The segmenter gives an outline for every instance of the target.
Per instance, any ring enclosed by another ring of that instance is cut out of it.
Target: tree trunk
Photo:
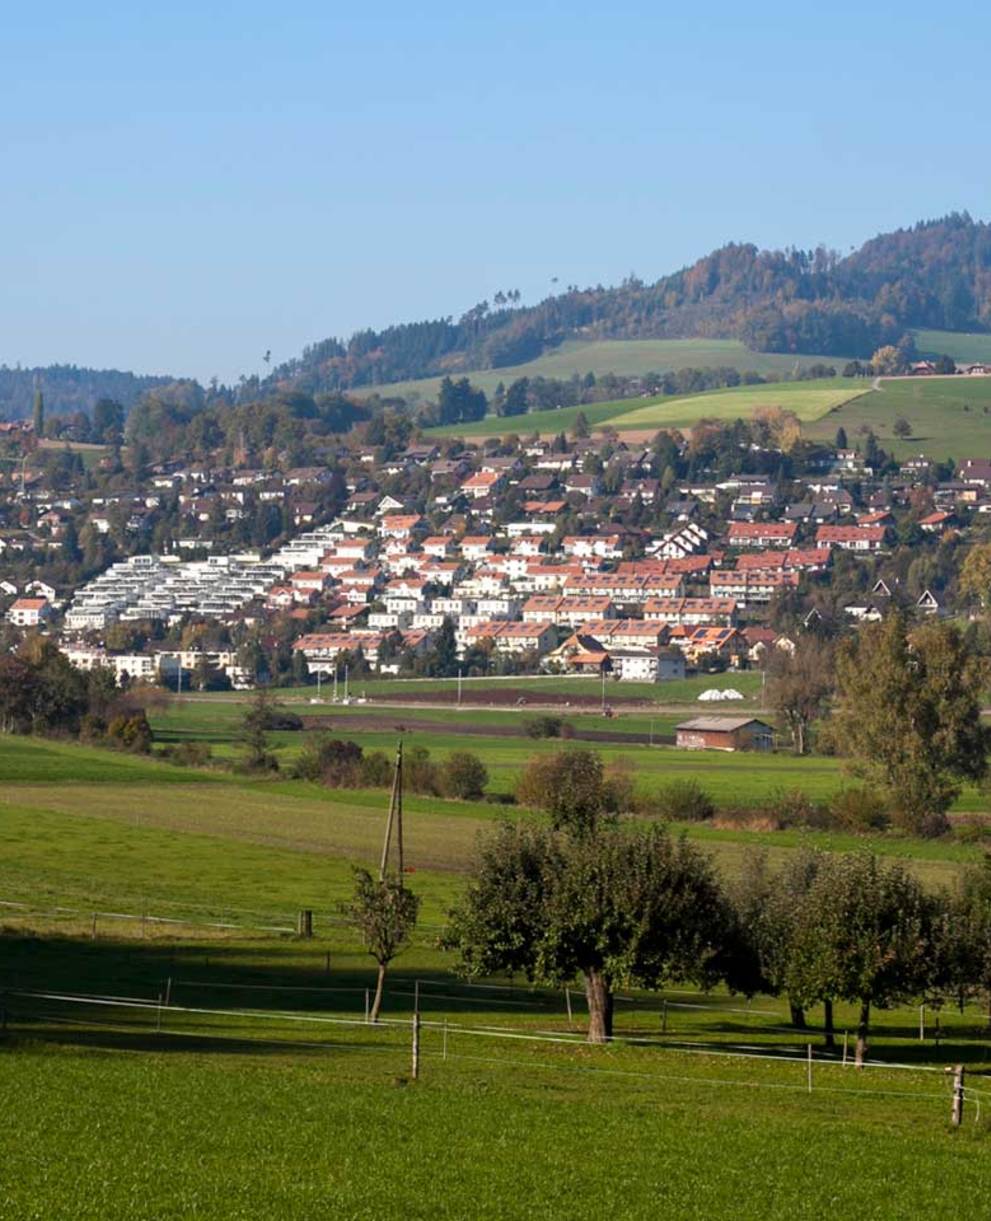
[[[378,970],[376,988],[374,997],[370,1013],[370,1021],[375,1024],[378,1020],[382,1004],[386,971],[386,963],[379,963]]]
[[[585,975],[585,987],[589,1018],[587,1042],[600,1044],[605,1043],[612,1037],[613,1021],[613,994],[609,983],[598,969],[591,969]]]
[[[862,1000],[858,1025],[855,1055],[855,1064],[858,1068],[862,1068],[868,1049],[869,1022],[870,1016],[870,1000]]]
[[[824,1002],[824,1026],[825,1046],[830,1049],[835,1048],[835,1034],[834,1025],[833,1002],[831,998],[827,998]]]
[[[795,1027],[801,1029],[805,1029],[807,1024],[804,1009],[793,1001],[789,1001],[791,1024]]]

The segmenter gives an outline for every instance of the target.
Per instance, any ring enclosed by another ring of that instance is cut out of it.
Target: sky
[[[650,281],[733,239],[770,247],[827,245],[844,252],[879,232],[960,209],[991,219],[985,75],[991,32],[985,3],[864,0],[823,5],[713,0],[701,7],[634,0],[468,4],[423,0],[342,6],[334,0],[161,4],[52,2],[6,7],[0,61],[0,364],[63,362],[232,381],[298,354],[306,344],[371,326],[458,314],[501,289],[518,288],[529,303],[569,284],[616,283],[631,272]]]

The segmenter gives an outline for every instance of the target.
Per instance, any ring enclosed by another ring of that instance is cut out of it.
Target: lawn
[[[661,339],[657,340],[632,340],[570,341],[530,362],[518,365],[465,373],[473,383],[491,397],[500,381],[506,386],[520,377],[543,377],[561,379],[592,372],[598,377],[611,373],[630,376],[692,368],[731,367],[741,371],[755,371],[765,376],[793,375],[798,369],[819,363],[842,367],[844,358],[752,352],[736,339]],[[412,401],[436,399],[441,377],[433,377],[378,386],[358,388],[351,393],[362,395],[377,393],[402,396]]]
[[[922,453],[938,460],[991,456],[991,377],[945,377],[882,379],[879,390],[840,407],[807,428],[805,434],[812,438],[832,441],[842,425],[852,446],[858,443],[864,430],[872,428],[884,449],[902,459]],[[914,430],[909,438],[899,438],[894,435],[894,423],[900,417],[906,419]]]

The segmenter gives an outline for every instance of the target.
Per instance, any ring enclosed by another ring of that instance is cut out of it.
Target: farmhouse
[[[711,716],[694,718],[676,726],[676,744],[678,748],[695,750],[714,749],[727,751],[748,750],[770,750],[773,746],[773,730],[768,724],[756,718]]]

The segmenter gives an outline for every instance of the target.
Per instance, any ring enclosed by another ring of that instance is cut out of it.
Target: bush
[[[772,791],[769,800],[763,808],[764,815],[781,829],[797,826],[824,828],[829,822],[828,813],[811,801],[805,793],[798,789],[777,789]]]
[[[886,829],[891,822],[884,800],[875,792],[865,787],[854,787],[845,789],[835,796],[830,805],[831,813],[836,824],[851,832],[866,832]]]
[[[555,738],[562,736],[563,721],[561,717],[549,714],[525,718],[523,722],[523,728],[525,735],[534,739]]]
[[[205,766],[210,760],[212,756],[212,750],[208,743],[196,741],[188,741],[164,748],[160,753],[162,758],[178,766],[189,766],[198,767]]]
[[[360,781],[360,772],[363,753],[361,747],[354,742],[334,738],[324,734],[318,734],[308,739],[290,774],[297,778],[321,782],[330,787],[357,787]]]
[[[373,751],[364,755],[361,761],[359,772],[360,783],[362,787],[387,787],[392,784],[393,770],[393,765],[384,752],[380,751]]]
[[[264,719],[264,729],[272,731],[298,731],[303,729],[304,725],[302,718],[298,715],[276,706]]]
[[[671,820],[696,822],[710,820],[715,812],[715,806],[710,796],[694,779],[673,781],[662,787],[656,795],[654,805],[658,813]]]
[[[129,716],[121,715],[115,716],[107,726],[106,737],[109,744],[134,753],[150,753],[152,739],[152,730],[143,710]]]
[[[489,778],[487,770],[478,756],[466,751],[454,751],[446,759],[441,770],[441,787],[445,796],[463,799],[474,799],[481,798]]]
[[[404,761],[404,782],[408,791],[427,796],[440,796],[442,791],[440,769],[429,757],[429,751],[422,747],[416,747],[406,753]]]

